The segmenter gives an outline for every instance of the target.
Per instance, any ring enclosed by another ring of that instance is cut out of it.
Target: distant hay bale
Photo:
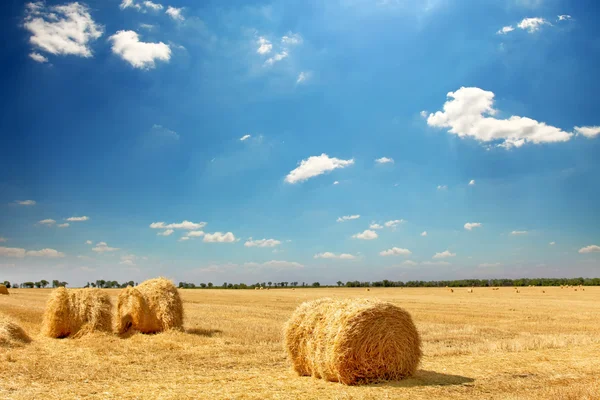
[[[371,290],[368,288],[364,290],[367,291],[367,292]]]
[[[116,331],[121,334],[133,329],[142,333],[155,333],[173,329],[182,329],[184,313],[182,301],[176,287],[170,280],[163,278],[155,278],[144,282],[135,287],[128,286],[118,295],[116,326]]]
[[[59,287],[52,292],[47,302],[43,318],[41,331],[42,335],[54,338],[77,337],[94,332],[112,332],[112,304],[108,295],[105,291],[96,288],[76,289],[67,289],[63,287]]]
[[[254,290],[259,290],[259,287],[255,287]]]
[[[6,347],[7,348],[14,347],[18,347],[31,342],[31,338],[27,334],[20,326],[5,316],[0,314],[0,348]]]
[[[8,289],[7,288],[4,284],[0,284],[0,294],[5,295],[9,295]]]
[[[260,290],[264,290],[264,286],[263,288],[261,285]]]
[[[468,288],[468,293],[473,293],[473,289],[471,287],[469,290]]]
[[[374,299],[352,299],[338,300],[325,298],[303,303],[298,307],[284,326],[284,340],[289,359],[297,373],[302,376],[310,376],[349,385],[361,384],[387,380],[396,380],[413,375],[418,367],[422,355],[421,348],[421,339],[409,313],[393,304]]]

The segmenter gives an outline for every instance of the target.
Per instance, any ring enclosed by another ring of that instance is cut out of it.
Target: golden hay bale
[[[31,342],[31,338],[27,334],[21,327],[7,317],[0,314],[0,347],[17,347]]]
[[[8,295],[9,293],[7,288],[4,284],[0,284],[0,294],[4,295]]]
[[[367,292],[371,290],[368,288],[364,290],[367,291]]]
[[[420,336],[409,313],[393,304],[374,299],[337,299],[323,298],[301,304],[284,326],[284,340],[289,359],[297,373],[302,376],[311,376],[350,385],[387,380],[397,380],[414,374],[422,356]]]
[[[42,335],[54,338],[77,337],[94,332],[112,332],[112,304],[110,298],[106,292],[98,288],[75,289],[67,289],[63,287],[59,287],[52,292],[47,302],[43,318],[41,331]]]
[[[154,333],[172,329],[183,329],[183,304],[176,287],[170,280],[163,278],[154,278],[146,281],[135,287],[128,286],[118,296],[116,327],[117,333],[124,333],[131,329],[144,333]]]
[[[473,293],[473,289],[471,287],[469,290],[468,288],[468,293]]]

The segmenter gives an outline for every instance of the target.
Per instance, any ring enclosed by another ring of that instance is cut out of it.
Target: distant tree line
[[[270,288],[301,287],[305,288],[330,287],[456,287],[512,287],[535,286],[575,286],[579,285],[590,286],[600,286],[600,278],[580,278],[531,278],[509,279],[476,279],[429,281],[399,281],[385,280],[372,282],[366,281],[337,281],[336,285],[322,285],[318,282],[309,283],[305,282],[257,282],[252,284],[240,283],[231,283],[225,282],[221,285],[215,285],[211,282],[198,284],[185,282],[179,282],[178,287],[189,289],[253,289],[259,287]],[[83,287],[112,288],[124,288],[128,286],[137,286],[138,282],[130,281],[121,283],[115,281],[98,280],[94,282],[89,282]],[[3,284],[8,288],[45,288],[49,286],[50,282],[43,280],[36,282],[11,283],[6,280]],[[52,280],[52,288],[67,286],[67,282]]]

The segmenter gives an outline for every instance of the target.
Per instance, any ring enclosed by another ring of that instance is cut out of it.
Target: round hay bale
[[[17,324],[5,316],[0,314],[0,348],[4,348],[19,347],[32,341],[25,331]]]
[[[47,302],[43,318],[41,333],[45,336],[55,338],[76,337],[95,332],[112,332],[112,304],[110,298],[106,292],[98,288],[75,289],[67,289],[62,286],[52,291]]]
[[[420,337],[409,313],[393,304],[374,299],[354,299],[338,300],[323,298],[301,304],[284,326],[284,340],[289,359],[295,371],[302,376],[311,376],[349,385],[361,384],[387,380],[397,380],[414,374],[422,356]]]
[[[131,329],[143,333],[155,333],[173,329],[183,329],[183,304],[176,287],[170,280],[163,278],[155,278],[144,282],[135,287],[128,286],[118,295],[116,326],[116,331],[121,334]]]
[[[9,295],[8,289],[7,288],[4,284],[0,284],[0,294],[5,295]]]

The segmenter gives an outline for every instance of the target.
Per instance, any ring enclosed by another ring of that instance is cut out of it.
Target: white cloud
[[[336,221],[339,222],[346,222],[344,221],[359,219],[360,217],[360,215],[348,215],[346,216],[338,217]]]
[[[423,231],[421,234],[422,237],[424,237],[428,235],[427,231]]]
[[[143,3],[146,7],[147,8],[157,11],[162,10],[164,7],[162,5],[157,3],[153,3],[152,1],[144,1],[144,3]]]
[[[43,249],[35,251],[27,251],[25,255],[35,257],[56,258],[61,258],[65,256],[65,254],[56,250],[48,248]]]
[[[189,240],[189,237],[185,236],[183,237],[182,237],[178,240],[181,241],[185,241]]]
[[[339,183],[339,181],[335,181],[334,180],[333,185],[338,185]]]
[[[205,242],[218,243],[229,243],[234,242],[237,240],[232,232],[223,233],[221,232],[216,232],[214,233],[206,233],[204,236],[203,241]]]
[[[245,135],[240,138],[240,141],[244,141],[250,138],[252,136],[248,134]]]
[[[266,239],[252,240],[252,238],[248,238],[250,239],[245,242],[244,246],[249,247],[273,247],[277,246],[281,244],[281,241],[273,239]]]
[[[356,256],[349,254],[345,253],[337,254],[330,252],[325,252],[323,253],[315,254],[313,258],[318,259],[337,259],[348,260],[352,260],[356,259]]]
[[[544,25],[551,25],[551,23],[544,19],[545,18],[536,17],[534,18],[525,18],[517,25],[520,29],[525,30],[526,30],[530,33],[533,33],[537,31]]]
[[[569,15],[558,15],[558,21],[561,21],[572,20],[572,17]]]
[[[52,219],[43,219],[45,220],[41,220],[37,223],[50,226],[56,223],[56,221]]]
[[[382,250],[379,254],[382,256],[384,256],[409,255],[413,253],[410,250],[402,248],[394,247],[393,248],[383,251]]]
[[[158,60],[169,62],[171,55],[171,51],[170,47],[162,42],[154,43],[141,42],[137,33],[133,31],[125,31],[121,30],[108,38],[112,43],[112,52],[126,61],[135,68],[144,69],[150,69],[155,67],[155,61]]]
[[[600,246],[596,245],[589,245],[591,246],[584,247],[580,249],[579,250],[578,252],[582,254],[597,252],[600,252]]]
[[[197,230],[202,228],[206,226],[206,222],[202,222],[196,223],[185,220],[180,223],[176,223],[166,224],[163,222],[155,222],[150,224],[150,228],[155,229],[176,229],[193,230]]]
[[[278,62],[288,57],[288,51],[284,49],[279,53],[277,53],[273,56],[269,58],[265,61],[265,65],[267,65],[271,66],[277,62]]]
[[[379,164],[394,163],[394,160],[391,158],[386,157],[382,157],[380,158],[375,160],[375,162]]]
[[[116,251],[120,249],[118,248],[109,247],[106,242],[98,242],[96,245],[96,247],[92,248],[92,251],[99,253],[110,252]]]
[[[296,83],[298,84],[307,82],[312,76],[312,73],[309,71],[303,71],[299,73]]]
[[[173,19],[173,20],[178,21],[184,21],[184,19],[185,19],[181,13],[182,13],[183,8],[177,8],[170,6],[169,5],[165,13]]]
[[[25,256],[26,250],[22,248],[14,248],[4,247],[0,246],[0,256],[3,257],[7,257],[22,258]]]
[[[85,243],[88,245],[91,245],[92,243],[92,241],[91,240],[87,240]]]
[[[447,250],[445,251],[436,253],[432,258],[437,259],[443,258],[454,257],[456,256],[456,253],[451,253],[451,252]]]
[[[506,34],[510,32],[514,31],[515,28],[513,26],[509,25],[510,26],[505,26],[499,30],[498,29],[497,34],[501,35]]]
[[[421,265],[430,266],[447,266],[451,265],[451,263],[444,261],[425,261],[421,263]]]
[[[369,227],[369,229],[377,230],[382,229],[383,229],[383,226],[377,223],[371,223]]]
[[[366,240],[372,240],[378,238],[378,234],[375,231],[371,230],[366,230],[361,233],[358,233],[352,236],[352,238]]]
[[[158,232],[157,235],[160,236],[170,236],[175,231],[172,229],[168,229],[162,232]]]
[[[89,46],[90,42],[99,38],[103,33],[103,27],[94,22],[86,6],[75,2],[63,5],[47,7],[43,2],[27,3],[24,26],[31,34],[29,41],[33,46],[45,52],[57,55],[74,55],[84,57],[92,57],[92,52]],[[41,57],[32,57],[36,61],[41,62]]]
[[[554,241],[552,242],[549,243],[550,246],[554,246],[556,244]]]
[[[134,3],[134,0],[122,0],[122,1],[119,7],[122,9],[133,8],[135,8],[139,10],[141,9],[141,6],[138,4]]]
[[[16,202],[18,205],[31,206],[36,204],[36,201],[32,200],[17,200]]]
[[[137,258],[138,257],[132,254],[130,255],[124,255],[120,257],[120,261],[119,264],[133,266],[137,265],[135,263],[135,262]]]
[[[486,91],[476,87],[462,87],[456,91],[447,93],[448,99],[443,107],[443,111],[438,111],[429,115],[427,122],[429,126],[450,128],[449,133],[456,134],[459,138],[471,137],[481,142],[488,142],[499,141],[501,146],[506,148],[519,147],[528,142],[536,144],[568,141],[572,135],[560,129],[526,117],[512,116],[507,119],[498,119],[493,116],[499,112],[493,108],[494,92]]]
[[[512,235],[524,235],[528,234],[528,231],[516,231],[516,230],[509,233]]]
[[[259,263],[253,262],[245,263],[244,266],[252,268],[265,268],[278,270],[293,269],[301,269],[305,267],[297,262],[293,262],[277,260],[272,260],[263,263]]]
[[[66,228],[70,226],[70,224],[68,223],[64,223],[62,224],[58,224],[57,227],[60,228]]]
[[[195,231],[190,231],[186,233],[186,236],[189,237],[201,237],[205,235],[205,232],[201,231],[202,230],[199,230]]]
[[[448,186],[446,185],[438,185],[437,188],[437,190],[447,190]]]
[[[394,229],[400,224],[404,223],[405,221],[402,219],[398,220],[391,220],[384,223],[384,226],[388,228],[394,228]]]
[[[600,135],[600,126],[591,126],[579,127],[575,126],[574,128],[575,132],[579,135],[583,135],[588,138],[593,138],[599,135]]]
[[[476,184],[475,180],[470,180],[469,183],[470,186],[475,186]]]
[[[295,33],[297,34],[288,33],[288,35],[284,35],[281,39],[281,43],[284,45],[298,45],[303,43],[303,39],[300,34]]]
[[[155,28],[155,26],[151,24],[146,24],[142,23],[141,25],[140,23],[140,28],[151,30]]]
[[[48,58],[36,52],[31,52],[29,55],[30,58],[37,62],[42,63],[46,63],[48,62]]]
[[[483,263],[478,265],[480,266],[478,267],[485,268],[490,268],[502,266],[502,263]]]
[[[344,168],[354,164],[354,159],[346,160],[334,158],[330,158],[327,154],[324,153],[319,156],[312,156],[305,160],[302,160],[299,166],[288,174],[285,179],[285,182],[293,184],[305,181],[311,178],[334,170],[340,168]]]
[[[262,36],[258,38],[257,43],[259,46],[257,50],[257,53],[262,54],[267,54],[271,51],[273,46],[272,45],[270,41],[264,37],[263,38]]]
[[[79,222],[88,221],[90,217],[84,216],[80,217],[71,217],[66,219],[67,221],[72,222]]]
[[[424,110],[420,112],[420,116],[423,118],[427,118],[428,114],[428,112]]]
[[[477,222],[469,223],[469,222],[464,224],[464,229],[471,231],[473,228],[477,228],[482,227],[482,223]]]
[[[407,265],[414,266],[418,265],[418,263],[414,261],[411,260],[407,260],[402,263],[403,265]]]

